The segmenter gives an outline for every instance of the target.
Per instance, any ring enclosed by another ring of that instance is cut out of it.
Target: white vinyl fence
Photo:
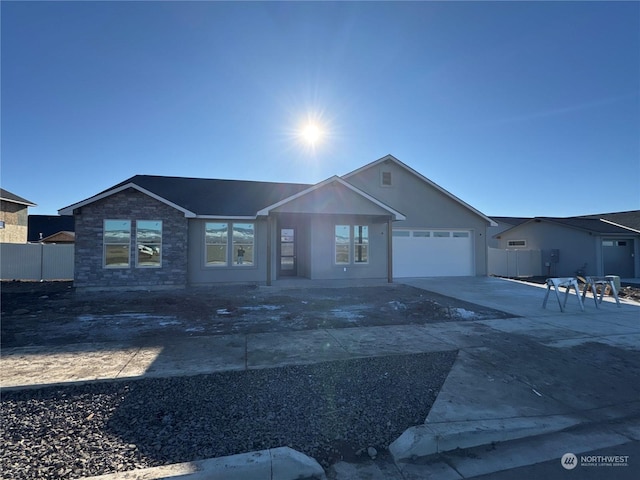
[[[509,277],[519,277],[538,276],[542,275],[542,259],[540,250],[509,250],[493,248],[488,248],[488,270],[489,275]]]
[[[72,280],[74,275],[74,244],[22,244],[0,243],[0,279],[5,280]]]

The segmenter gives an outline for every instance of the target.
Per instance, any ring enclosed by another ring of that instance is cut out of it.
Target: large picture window
[[[368,226],[356,225],[354,228],[354,263],[368,263],[369,259],[369,241]]]
[[[233,223],[233,260],[234,264],[239,265],[254,266],[254,223]]]
[[[335,225],[335,264],[350,264],[350,233],[351,227],[348,225]]]
[[[136,223],[137,267],[161,267],[162,235],[162,221],[158,220],[138,220]]]
[[[255,266],[255,223],[207,222],[205,226],[205,239],[206,254],[205,266]]]
[[[104,220],[103,229],[104,257],[104,266],[110,268],[128,268],[130,264],[131,225],[131,220]]]
[[[207,222],[205,228],[205,246],[206,250],[205,255],[205,264],[208,266],[227,266],[228,235],[229,227],[228,223],[219,223]]]

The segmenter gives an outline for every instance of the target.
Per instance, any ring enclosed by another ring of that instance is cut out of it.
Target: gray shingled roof
[[[0,188],[0,198],[3,200],[15,203],[23,204],[29,206],[36,206],[36,204],[32,202],[10,192],[4,189]]]
[[[589,215],[584,218],[595,218],[599,219],[602,218],[615,223],[621,225],[638,230],[640,230],[640,210],[636,210],[632,211],[618,212]]]
[[[604,222],[597,218],[571,217],[567,218],[545,217],[535,217],[538,219],[564,225],[571,227],[602,234],[619,234],[630,233],[629,230]]]
[[[132,183],[198,215],[237,216],[253,216],[260,210],[291,196],[312,186],[307,184],[284,183],[176,177],[144,175],[136,175],[105,191],[111,190],[127,184]]]

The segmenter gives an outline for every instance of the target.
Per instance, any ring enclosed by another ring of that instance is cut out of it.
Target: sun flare
[[[322,131],[317,124],[307,124],[302,130],[301,135],[305,142],[311,145],[315,145],[319,141],[322,136]]]

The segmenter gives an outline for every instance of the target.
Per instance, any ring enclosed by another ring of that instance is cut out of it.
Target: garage
[[[474,275],[473,258],[473,238],[471,230],[459,230],[393,229],[393,276],[397,278],[416,277],[451,276],[469,276]]]

